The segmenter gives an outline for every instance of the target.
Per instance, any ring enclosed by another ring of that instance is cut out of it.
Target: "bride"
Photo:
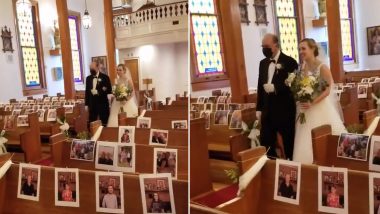
[[[309,164],[313,164],[313,154],[311,130],[322,125],[331,125],[333,135],[339,135],[346,132],[343,122],[343,118],[340,105],[336,94],[332,91],[334,83],[331,72],[328,66],[322,63],[320,59],[318,58],[319,54],[318,46],[314,39],[303,39],[300,44],[300,55],[303,62],[301,66],[301,72],[305,75],[310,75],[319,76],[326,81],[330,85],[311,103],[298,103],[297,108],[297,114],[302,110],[305,114],[306,122],[302,124],[297,120],[294,145],[293,160],[303,163]]]
[[[130,72],[128,68],[126,68],[124,64],[119,64],[117,67],[117,73],[118,77],[115,81],[117,85],[124,84],[124,85],[128,85],[132,88],[133,88],[132,96],[126,101],[117,101],[113,96],[111,107],[110,114],[108,122],[107,127],[118,127],[118,115],[121,111],[122,110],[127,113],[128,118],[129,117],[137,117],[138,115],[138,107],[135,94],[135,89],[134,89],[132,80]]]

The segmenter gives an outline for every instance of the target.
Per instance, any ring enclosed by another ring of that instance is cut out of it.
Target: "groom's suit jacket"
[[[295,102],[293,96],[289,87],[285,84],[285,80],[288,78],[288,74],[293,72],[298,69],[298,65],[296,61],[292,58],[286,55],[281,52],[277,62],[281,67],[280,69],[276,69],[271,83],[274,84],[275,89],[275,93],[266,93],[263,86],[265,84],[268,82],[268,72],[269,66],[271,62],[269,58],[261,60],[259,68],[259,74],[257,98],[257,111],[262,111],[262,120],[268,119],[271,121],[276,121],[276,123],[287,124],[291,121],[295,121],[295,115],[296,111]]]
[[[85,105],[90,107],[92,105],[96,105],[103,104],[107,106],[108,106],[108,99],[107,95],[112,93],[112,88],[110,80],[108,76],[100,72],[99,71],[98,81],[96,85],[96,88],[98,92],[98,95],[94,95],[90,92],[93,86],[93,79],[96,77],[93,75],[89,75],[86,79],[85,102]]]

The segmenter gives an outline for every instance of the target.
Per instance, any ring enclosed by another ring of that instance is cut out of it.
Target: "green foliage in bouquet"
[[[131,96],[133,92],[133,88],[128,85],[123,84],[119,84],[117,85],[116,85],[113,91],[114,96],[117,101],[127,101]]]
[[[239,179],[240,173],[238,169],[226,169],[228,170],[224,170],[224,171],[229,179],[234,183],[237,183]]]
[[[81,132],[80,131],[77,135],[77,139],[85,140],[89,140],[90,138],[89,132],[85,131]]]
[[[348,125],[346,128],[349,133],[359,134],[363,134],[365,130],[364,125],[362,124],[350,124],[352,125]]]
[[[321,94],[329,85],[321,76],[317,75],[303,75],[301,71],[299,71],[294,73],[290,73],[285,81],[285,84],[290,87],[292,93],[296,102],[300,102],[304,103],[311,102]],[[299,119],[302,125],[306,120],[304,112],[301,112],[297,117],[297,122]]]

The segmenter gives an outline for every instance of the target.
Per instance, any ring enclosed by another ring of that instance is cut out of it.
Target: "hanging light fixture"
[[[27,12],[31,11],[32,4],[31,3],[29,0],[17,0],[16,5],[16,9],[18,13],[22,13],[26,14]]]
[[[87,1],[85,0],[85,9],[86,7],[84,14],[82,18],[82,22],[83,26],[85,29],[89,29],[92,25],[92,19],[87,9]]]

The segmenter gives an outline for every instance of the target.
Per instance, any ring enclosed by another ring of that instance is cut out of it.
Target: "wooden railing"
[[[188,14],[188,1],[178,2],[179,3],[168,4],[141,10],[132,13],[117,15],[115,15],[113,20],[115,28],[125,27],[138,24],[142,24],[154,20],[158,20],[170,18],[174,17],[187,16]]]

